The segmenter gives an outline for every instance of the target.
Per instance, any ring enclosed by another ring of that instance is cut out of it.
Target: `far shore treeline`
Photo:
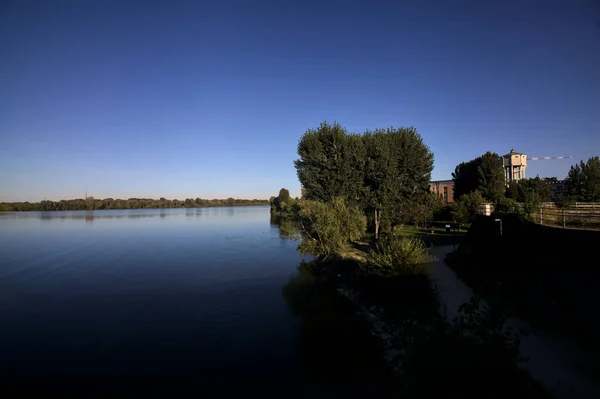
[[[4,202],[0,203],[0,211],[55,211],[88,210],[117,209],[172,208],[218,207],[247,206],[261,206],[270,205],[267,199],[236,199],[232,198],[222,199],[216,199],[188,198],[184,200],[160,198],[161,199],[141,198],[117,199],[110,198],[100,199],[89,199],[78,199],[55,201],[46,200],[38,202]]]

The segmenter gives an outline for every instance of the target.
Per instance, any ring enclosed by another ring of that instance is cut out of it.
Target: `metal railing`
[[[600,229],[600,204],[580,203],[569,208],[561,208],[554,206],[547,206],[543,204],[538,211],[531,214],[533,221],[542,225],[566,228],[591,229]]]
[[[568,209],[600,209],[600,203],[598,202],[577,202],[572,205],[573,206],[568,207]],[[541,204],[541,206],[547,208],[558,208],[555,202],[546,202]]]

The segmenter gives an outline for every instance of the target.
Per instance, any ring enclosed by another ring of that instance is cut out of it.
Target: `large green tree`
[[[303,135],[298,144],[298,151],[299,159],[294,162],[299,180],[304,190],[303,197],[310,200],[329,201],[336,197],[342,197],[353,203],[357,203],[361,200],[364,175],[364,146],[360,136],[350,134],[338,123],[331,124],[324,122],[316,129],[310,129]]]
[[[280,202],[290,203],[290,194],[288,189],[282,188],[279,192],[278,198]]]
[[[414,205],[423,201],[425,195],[429,190],[429,184],[434,158],[433,154],[424,143],[422,138],[414,128],[387,128],[365,133],[363,139],[366,149],[365,176],[365,186],[366,192],[364,204],[366,209],[373,217],[375,237],[378,237],[380,222],[384,219],[389,220],[390,227],[400,223],[408,222],[411,218],[411,211]]]
[[[283,212],[287,211],[290,205],[295,201],[290,195],[288,190],[284,188],[281,188],[277,197],[272,196],[269,200],[270,207],[272,212]]]
[[[504,171],[498,154],[490,152],[486,152],[485,154],[470,161],[459,164],[452,175],[454,182],[454,196],[456,201],[463,195],[471,193],[478,190],[485,200],[496,202],[504,195],[505,187],[505,182]]]
[[[572,166],[566,179],[569,189],[569,194],[575,197],[580,201],[586,201],[593,202],[600,201],[600,158],[596,156],[594,157],[590,157],[587,162],[582,161],[577,165]]]
[[[381,222],[385,219],[390,227],[396,224],[410,221],[415,204],[423,200],[423,195],[428,192],[431,172],[433,168],[433,154],[424,143],[422,138],[414,128],[392,128],[369,131],[362,135],[350,134],[338,124],[331,125],[325,122],[315,130],[308,130],[302,137],[298,145],[299,160],[294,161],[298,176],[304,190],[304,198],[326,202],[338,197],[344,198],[348,204],[359,206],[373,222],[373,228],[377,238]]]
[[[548,179],[543,179],[538,176],[534,178],[524,179],[518,181],[519,194],[518,199],[519,202],[538,204],[538,207],[543,202],[549,202],[551,199],[551,183]]]
[[[500,160],[500,156],[495,153],[487,152],[480,157],[480,162],[477,169],[479,182],[479,188],[484,198],[495,203],[503,197],[505,189],[505,181],[504,170]]]
[[[454,201],[460,199],[463,195],[471,193],[479,189],[479,180],[477,168],[478,168],[478,158],[477,158],[467,162],[463,162],[456,166],[455,170],[452,174],[454,185]]]

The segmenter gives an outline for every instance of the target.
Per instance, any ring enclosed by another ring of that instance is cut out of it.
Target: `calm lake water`
[[[273,396],[299,397],[377,389],[380,385],[368,359],[371,352],[363,349],[361,327],[346,318],[342,320],[334,298],[316,296],[302,281],[297,269],[302,259],[296,251],[296,243],[279,237],[278,225],[270,223],[269,207],[238,207],[232,208],[159,209],[56,212],[0,213],[0,369],[4,387],[79,394],[120,392],[124,388],[153,392],[178,390],[210,394],[240,392]],[[308,312],[296,299],[313,304]]]

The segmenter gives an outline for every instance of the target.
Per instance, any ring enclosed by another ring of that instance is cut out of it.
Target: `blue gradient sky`
[[[413,1],[211,1],[28,1],[0,2],[0,201],[81,198],[85,190],[97,197],[268,197],[284,186],[299,196],[299,186],[293,166],[298,139],[307,128],[317,126],[322,120],[337,121],[352,131],[392,126],[415,126],[436,155],[433,179],[447,179],[457,164],[490,150],[503,154],[513,147],[532,156],[575,155],[575,160],[530,162],[529,175],[564,176],[572,162],[600,154],[600,4],[597,0]]]

